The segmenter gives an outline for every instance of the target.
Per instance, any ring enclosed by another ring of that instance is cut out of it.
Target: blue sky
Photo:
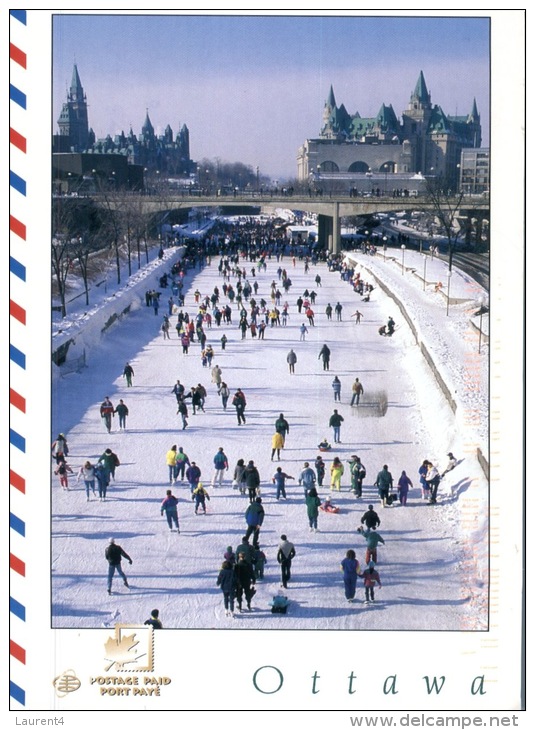
[[[323,107],[332,83],[338,105],[344,103],[349,113],[375,117],[382,103],[391,104],[399,118],[406,107],[421,69],[434,102],[448,114],[468,114],[475,97],[483,122],[483,145],[488,144],[489,114],[489,19],[484,17],[377,17],[174,15],[58,15],[53,17],[53,114],[54,130],[76,61],[89,106],[89,122],[98,137],[132,129],[138,135],[147,110],[158,134],[169,124],[175,133],[186,122],[190,132],[191,157],[196,160],[204,158],[243,162],[260,168],[261,174],[282,178],[296,176],[296,152],[305,139],[319,135]]]

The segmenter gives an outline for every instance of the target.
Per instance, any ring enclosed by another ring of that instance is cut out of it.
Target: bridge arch
[[[395,173],[396,169],[396,164],[394,161],[390,160],[382,163],[379,168],[379,172],[382,173]]]
[[[372,172],[369,166],[366,162],[362,161],[355,161],[349,166],[348,171],[350,173],[363,173]]]
[[[320,172],[327,173],[334,173],[339,172],[339,168],[337,164],[335,162],[331,161],[324,161],[320,166]]]

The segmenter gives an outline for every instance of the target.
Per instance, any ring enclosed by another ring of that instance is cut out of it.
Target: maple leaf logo
[[[104,644],[105,650],[105,657],[110,663],[106,668],[107,672],[115,664],[117,670],[122,670],[125,664],[136,662],[143,654],[139,654],[136,648],[140,642],[136,640],[136,633],[129,635],[123,635],[119,638],[114,638],[110,637]]]

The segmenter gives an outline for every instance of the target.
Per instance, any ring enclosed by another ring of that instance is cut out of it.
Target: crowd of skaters
[[[300,259],[306,273],[317,260],[314,255],[293,255],[284,267],[285,242],[277,238],[262,238],[263,248],[258,246],[258,237],[266,234],[259,229],[256,236],[252,233],[247,245],[228,246],[228,252],[220,256],[217,267],[223,283],[204,296],[197,288],[193,294],[194,314],[185,310],[184,284],[187,266],[183,261],[175,263],[168,277],[160,279],[160,288],[172,287],[161,327],[164,339],[171,339],[172,317],[183,356],[189,355],[191,346],[197,345],[202,366],[209,369],[224,411],[229,401],[235,409],[238,425],[245,425],[246,396],[240,387],[230,390],[217,363],[212,365],[215,354],[212,344],[207,344],[207,329],[213,341],[213,330],[238,326],[242,338],[264,339],[266,329],[286,325],[290,317],[304,315],[309,327],[315,327],[313,306],[318,296],[315,289],[305,289],[291,306],[288,301],[292,285],[290,273]],[[279,467],[263,482],[253,460],[239,459],[232,473],[231,488],[247,497],[244,536],[233,557],[231,547],[227,548],[217,582],[223,592],[226,614],[234,616],[234,599],[239,611],[245,605],[251,610],[256,580],[262,580],[267,559],[259,540],[265,513],[261,496],[267,482],[274,485],[274,499],[287,500],[287,482],[296,479]],[[319,511],[338,512],[329,494],[323,501],[318,493],[329,468],[331,492],[340,492],[344,465],[336,455],[328,467],[320,453],[315,460],[313,471],[306,461],[297,481],[303,490],[309,530],[318,531]],[[367,524],[361,531],[366,541],[365,568],[363,572],[353,550],[349,550],[341,564],[347,601],[352,600],[353,576],[368,574],[365,584],[367,600],[374,600],[373,588],[381,583],[376,570],[378,542],[384,543],[375,527]],[[210,495],[203,483],[201,468],[185,454],[183,448],[175,445],[166,454],[170,485],[187,481],[196,514],[205,514]],[[178,380],[171,391],[175,396],[183,430],[187,428],[189,416],[205,412],[206,388],[201,382],[187,388]],[[118,456],[112,470],[105,464],[108,448],[94,466],[88,461],[80,469],[78,477],[83,477],[88,501],[98,482],[99,499],[105,499],[107,489],[119,462]],[[403,470],[396,487],[386,464],[374,483],[383,507],[392,505],[396,491],[401,505],[406,506],[408,492],[414,486]],[[281,588],[288,589],[295,546],[282,534],[275,558],[281,567]],[[374,289],[338,259],[329,263],[330,270],[339,270],[342,279],[349,282],[365,302]],[[115,408],[107,396],[99,410],[109,433],[114,415],[119,415],[119,429],[125,429],[128,410],[122,399]],[[425,459],[426,472],[419,471],[423,499],[435,503],[438,483],[433,465]],[[169,488],[161,506],[161,514],[166,517],[169,529],[179,534],[178,499]],[[362,497],[362,484],[367,472],[355,454],[348,464],[351,491],[358,500]],[[222,488],[230,467],[222,446],[214,456],[211,488]],[[271,459],[280,459],[289,425],[281,412],[272,439]],[[259,297],[259,274],[267,272],[267,263],[274,257],[278,265],[269,293]],[[328,425],[333,429],[334,443],[341,443],[340,433],[343,417],[335,408]],[[339,301],[332,307],[330,301],[325,308],[325,317],[341,323],[343,307]],[[357,376],[352,386],[350,406],[358,406],[365,389]],[[56,458],[61,487],[68,488],[66,450],[62,458]],[[145,303],[157,314],[162,292],[148,291]],[[330,369],[330,349],[325,342],[318,355],[325,371]],[[123,374],[128,388],[133,386],[134,369],[127,362]],[[335,401],[341,402],[341,383],[336,375],[332,384]],[[272,610],[278,613],[286,599],[279,593],[273,600]],[[292,348],[287,358],[290,372],[295,372],[297,357]],[[220,350],[225,350],[228,339],[224,332],[219,339]],[[309,330],[303,321],[300,328],[302,342]],[[364,316],[356,309],[354,322],[358,325]],[[322,286],[321,276],[317,273],[314,280],[317,289]],[[325,441],[320,451],[330,451],[330,445]],[[105,473],[102,487],[99,472],[104,468]]]

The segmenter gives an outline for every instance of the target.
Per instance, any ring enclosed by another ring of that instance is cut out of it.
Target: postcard
[[[297,709],[312,728],[325,722],[317,709],[350,726],[519,725],[526,712],[526,595],[524,433],[525,158],[524,11],[259,11],[11,9],[9,17],[10,235],[10,498],[10,717],[17,724],[64,724],[86,712],[176,711],[182,719],[216,717],[223,728],[255,710],[254,724],[264,728],[282,712]]]

